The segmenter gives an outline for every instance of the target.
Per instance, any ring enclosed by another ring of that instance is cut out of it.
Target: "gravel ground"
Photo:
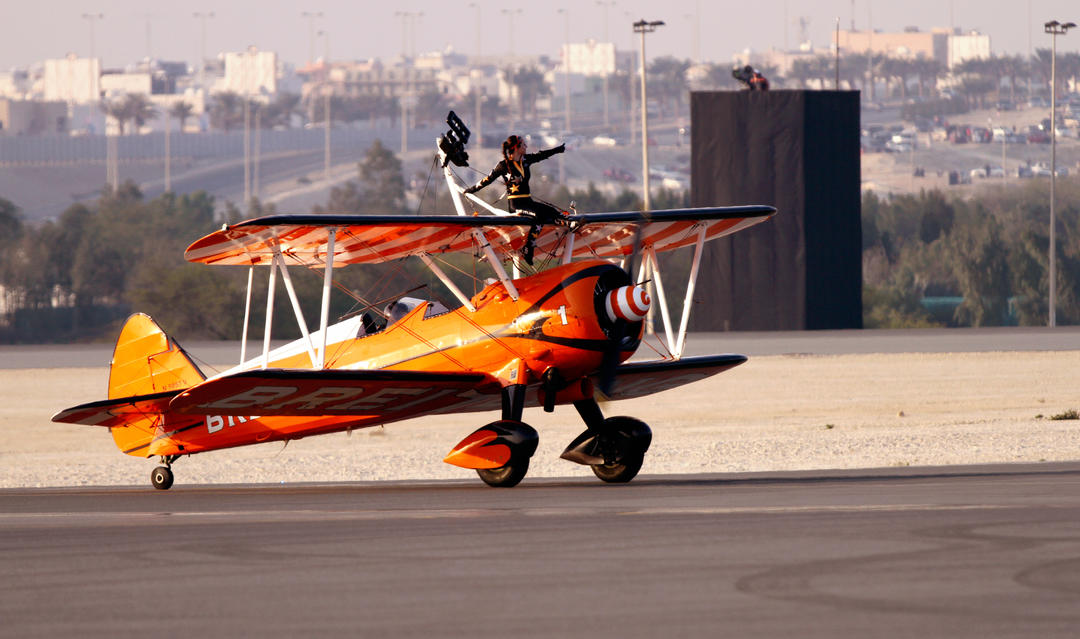
[[[655,437],[641,474],[764,471],[1080,460],[1080,421],[1049,418],[1080,407],[1080,351],[1023,352],[776,355],[753,357],[747,364],[710,379],[653,396],[604,406],[605,413],[636,416],[650,424]],[[496,414],[469,414],[409,421],[345,434],[211,452],[183,458],[174,465],[178,484],[384,480],[470,479],[473,473],[440,462],[451,447],[472,430],[497,418]],[[0,488],[87,485],[147,485],[155,461],[123,456],[103,428],[50,423],[50,416],[63,407],[104,398],[108,370],[100,368],[0,370]],[[572,407],[560,407],[553,415],[529,408],[524,419],[540,431],[541,441],[530,471],[530,477],[593,477],[590,469],[558,459],[559,452],[584,428]]]

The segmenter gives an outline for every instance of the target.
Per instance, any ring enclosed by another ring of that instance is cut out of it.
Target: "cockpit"
[[[362,313],[361,326],[356,337],[361,337],[379,332],[399,321],[421,305],[428,304],[424,314],[425,319],[448,312],[449,310],[445,305],[438,301],[420,299],[406,296],[390,302],[384,307],[381,314],[369,312]]]

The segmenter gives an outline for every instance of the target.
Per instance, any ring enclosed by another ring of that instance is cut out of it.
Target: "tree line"
[[[201,191],[181,196],[170,192],[148,201],[133,182],[126,182],[114,190],[106,186],[97,202],[71,205],[57,220],[34,225],[25,222],[15,204],[0,197],[0,343],[28,343],[112,340],[124,318],[134,310],[150,314],[169,332],[184,339],[238,339],[241,333],[247,270],[241,267],[209,267],[184,261],[183,252],[191,242],[227,223],[277,212],[254,198],[244,210],[226,202],[223,220],[216,210],[214,198]],[[377,141],[358,165],[355,179],[333,189],[326,204],[313,207],[314,213],[403,214],[454,214],[453,204],[437,179],[416,205],[409,202],[400,158]],[[333,297],[334,318],[362,311],[367,303],[416,286],[427,290],[414,295],[439,299],[451,307],[456,305],[422,265],[405,262],[342,269],[337,280],[353,294]],[[580,192],[541,186],[536,194],[563,204],[576,200],[582,211],[632,210],[642,204],[629,190],[610,198],[591,185]],[[318,317],[323,274],[316,272],[293,275],[306,318]],[[275,336],[299,336],[287,298],[280,294],[275,309]],[[654,199],[660,207],[686,206],[686,194],[660,191]],[[455,278],[472,271],[471,256],[445,256],[456,267]],[[264,308],[255,303],[251,326],[262,327]],[[458,281],[463,291],[479,291],[483,281]],[[255,296],[265,298],[265,282],[256,277]]]
[[[885,198],[867,192],[862,203],[864,325],[868,328],[951,326],[1047,325],[1048,317],[1049,277],[1049,186],[1044,182],[1032,181],[1024,187],[988,187],[969,200],[948,197],[939,191]],[[1056,316],[1058,325],[1080,324],[1080,184],[1073,180],[1058,181],[1056,220],[1057,295]]]

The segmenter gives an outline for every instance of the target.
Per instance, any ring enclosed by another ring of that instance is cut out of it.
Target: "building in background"
[[[66,58],[45,60],[42,95],[45,101],[60,101],[77,104],[97,103],[102,97],[100,58],[80,58],[70,53]]]
[[[914,59],[923,58],[935,60],[947,69],[951,70],[956,65],[970,59],[990,58],[990,36],[973,31],[963,33],[958,29],[935,28],[927,32],[921,31],[916,27],[908,27],[905,31],[897,33],[875,31],[839,30],[833,37],[833,47],[838,42],[842,53],[853,53],[864,54],[868,51],[889,57]]]

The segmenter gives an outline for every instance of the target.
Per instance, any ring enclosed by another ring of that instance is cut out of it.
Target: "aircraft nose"
[[[620,319],[630,322],[640,322],[645,318],[651,305],[650,297],[643,287],[634,285],[626,285],[611,291],[605,296],[605,308],[608,318],[613,322]]]

